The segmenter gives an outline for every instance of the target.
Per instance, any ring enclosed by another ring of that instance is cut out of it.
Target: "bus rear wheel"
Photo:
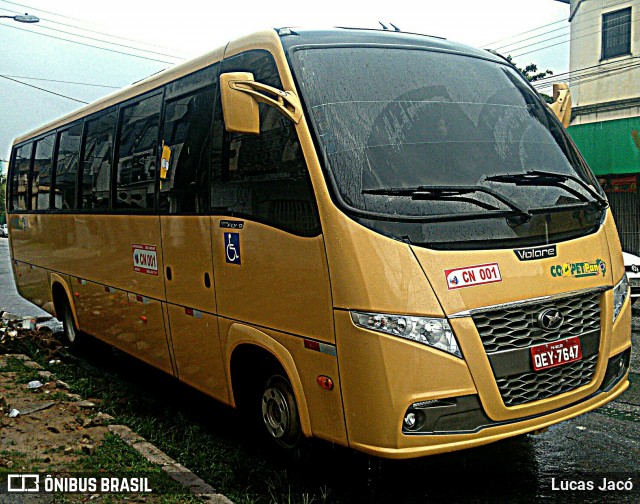
[[[82,340],[82,333],[76,327],[72,309],[69,302],[65,300],[62,312],[62,319],[65,343],[72,349],[77,349],[80,347]]]
[[[285,377],[275,374],[266,379],[260,402],[260,411],[263,425],[270,440],[283,450],[294,450],[299,448],[304,438],[301,427],[297,404],[291,385]]]

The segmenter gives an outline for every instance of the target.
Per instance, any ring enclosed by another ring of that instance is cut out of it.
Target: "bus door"
[[[212,141],[213,113],[216,90],[212,87],[173,97],[171,84],[167,90],[163,130],[163,144],[159,187],[164,271],[169,322],[173,352],[178,376],[181,380],[220,400],[228,401],[223,363],[220,352],[211,245],[211,218],[209,214],[208,193],[209,167],[213,157]],[[178,81],[176,88],[182,91],[189,85]]]
[[[328,267],[316,204],[306,164],[293,122],[268,105],[260,104],[260,135],[224,132],[222,164],[212,174],[211,204],[214,215],[212,225],[215,282],[221,337],[223,348],[232,348],[237,341],[228,341],[234,327],[253,326],[248,332],[268,335],[257,345],[268,346],[274,340],[292,356],[303,387],[308,409],[323,412],[312,419],[313,434],[342,437],[344,428],[339,392],[328,394],[318,386],[318,375],[329,375],[339,389]],[[223,72],[252,72],[257,81],[282,89],[274,59],[264,51],[250,51],[223,61]],[[323,348],[326,353],[309,349]],[[319,346],[318,341],[329,344]]]

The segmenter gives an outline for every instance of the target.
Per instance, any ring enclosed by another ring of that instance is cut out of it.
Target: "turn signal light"
[[[321,375],[317,377],[317,382],[321,388],[331,391],[334,387],[334,384],[331,378],[328,377],[323,375]]]

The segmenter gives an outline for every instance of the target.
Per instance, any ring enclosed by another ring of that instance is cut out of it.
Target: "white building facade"
[[[608,196],[618,227],[624,250],[640,255],[640,197],[638,193],[640,182],[640,0],[570,0],[570,22],[571,30],[570,53],[570,86],[573,104],[571,126],[567,129],[592,169],[599,178]]]

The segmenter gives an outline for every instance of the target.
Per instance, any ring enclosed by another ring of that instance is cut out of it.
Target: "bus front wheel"
[[[263,425],[269,438],[278,446],[286,450],[293,450],[299,447],[304,438],[301,427],[297,404],[291,385],[285,377],[276,374],[269,377],[264,386],[260,404],[260,409]]]

